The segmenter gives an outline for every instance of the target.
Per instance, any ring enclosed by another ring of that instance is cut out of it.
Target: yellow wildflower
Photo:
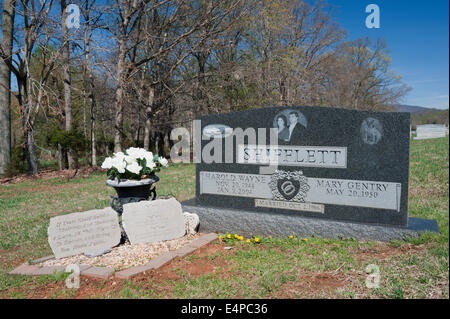
[[[231,234],[227,234],[226,238],[227,237],[229,239],[231,239]]]
[[[252,241],[249,239],[247,239],[246,242],[249,243]]]
[[[292,235],[290,235],[289,238],[292,239],[295,237]]]
[[[261,240],[257,237],[254,238],[255,243],[259,242]]]
[[[221,240],[222,238],[221,234],[220,236],[219,234],[218,239]]]

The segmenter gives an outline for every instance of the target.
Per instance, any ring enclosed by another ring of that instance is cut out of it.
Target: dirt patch
[[[311,298],[321,296],[332,293],[347,286],[348,282],[343,274],[334,272],[324,272],[320,273],[310,273],[299,275],[296,281],[283,284],[276,293],[266,296],[266,298],[297,298],[301,296],[303,298]]]
[[[20,191],[20,193],[41,193],[52,194],[67,191],[67,189],[73,189],[73,190],[81,188],[81,186],[76,184],[66,184],[64,185],[57,185],[53,186],[47,185],[36,185],[35,187],[31,188],[20,188],[20,190],[16,189],[6,190],[2,190],[3,195],[0,195],[0,197],[13,197],[17,196],[17,192]]]
[[[173,289],[178,281],[193,279],[199,276],[218,272],[220,267],[220,272],[219,277],[223,279],[231,277],[232,273],[228,271],[228,266],[223,257],[224,254],[229,254],[230,252],[223,249],[224,246],[218,243],[211,243],[182,258],[176,258],[162,267],[156,270],[152,270],[137,276],[132,279],[133,282],[138,284],[142,289],[150,289],[167,298],[173,298]],[[220,255],[213,259],[210,257],[220,252]],[[173,281],[174,285],[167,285],[167,281]]]
[[[182,258],[176,258],[164,266],[157,270],[153,270],[135,277],[131,280],[132,284],[136,284],[142,292],[146,290],[152,291],[166,298],[172,298],[174,285],[168,285],[167,281],[179,282],[180,280],[191,279],[205,274],[217,272],[219,267],[224,270],[221,274],[230,275],[226,268],[225,261],[221,255],[213,259],[209,258],[220,251],[226,254],[230,252],[222,250],[224,246],[218,243],[211,243]],[[112,277],[107,280],[95,279],[81,276],[79,289],[73,290],[66,288],[65,281],[57,282],[51,282],[44,285],[32,284],[32,290],[28,284],[27,287],[16,287],[0,293],[0,298],[10,298],[14,295],[29,299],[68,298],[75,298],[79,299],[111,296],[116,297],[119,292],[123,289],[127,281],[116,279]],[[37,282],[39,277],[35,276]]]
[[[41,299],[46,298],[52,298],[63,299],[68,298],[83,299],[97,297],[106,297],[115,291],[122,289],[124,284],[120,281],[111,279],[107,281],[82,277],[80,279],[80,288],[75,290],[66,288],[65,282],[51,283],[45,286],[36,287],[29,298],[37,298]]]
[[[182,259],[178,259],[172,267],[177,267],[182,270],[185,275],[190,278],[211,273],[215,273],[221,268],[221,274],[225,274],[222,270],[229,268],[223,256],[232,252],[224,250],[224,246],[219,244],[214,243],[201,248],[196,251],[187,258]],[[213,256],[218,256],[214,258]]]
[[[211,243],[197,250],[191,254],[183,258],[176,258],[159,269],[151,271],[135,277],[134,281],[139,281],[150,278],[155,282],[162,282],[168,280],[181,280],[183,277],[188,278],[194,278],[202,275],[216,272],[219,267],[223,269],[227,266],[222,256],[212,259],[206,257],[210,257],[219,252],[225,252],[222,245],[214,243]]]
[[[34,276],[35,279],[34,283],[27,284],[27,287],[16,287],[10,288],[6,291],[0,292],[0,298],[11,298],[15,296],[26,299],[50,299],[57,298],[55,299],[68,298],[81,298],[104,297],[106,296],[116,289],[120,289],[123,285],[122,281],[113,280],[105,281],[98,279],[93,279],[85,277],[80,278],[80,289],[71,289],[67,288],[64,281],[56,282],[51,282],[44,285],[39,284],[39,276]]]
[[[338,288],[345,286],[345,280],[339,277],[339,275],[334,273],[320,273],[313,275],[304,275],[299,277],[299,281],[307,283],[309,288],[315,291],[319,290],[335,290]]]
[[[7,271],[9,271],[13,269],[12,267],[16,267],[26,261],[27,260],[23,257],[22,252],[23,246],[19,245],[7,250],[3,249],[0,249],[0,269]]]
[[[60,178],[69,180],[76,177],[79,178],[89,177],[90,174],[94,172],[105,171],[100,168],[96,168],[84,167],[86,168],[81,168],[77,170],[42,170],[39,174],[33,175],[19,175],[11,177],[1,178],[0,181],[0,185],[6,185],[15,184],[23,182],[28,181],[39,179]]]
[[[73,298],[82,299],[97,297],[104,297],[113,295],[114,291],[119,291],[123,288],[124,284],[121,280],[110,279],[107,281],[98,279],[82,278],[80,284],[80,289],[77,290],[77,295]]]
[[[392,245],[384,243],[380,243],[380,244],[370,248],[362,248],[356,251],[353,255],[356,260],[361,261],[365,261],[373,259],[382,260],[390,258],[397,255],[404,254],[413,254],[427,250],[425,245],[420,245],[406,244],[399,247],[393,247]]]

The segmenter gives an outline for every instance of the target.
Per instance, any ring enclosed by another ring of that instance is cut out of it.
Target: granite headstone
[[[420,139],[428,139],[444,137],[446,136],[447,127],[445,125],[433,124],[427,124],[423,125],[417,125],[416,130],[416,135],[415,140]]]
[[[194,133],[199,145],[195,156],[202,159],[196,166],[196,200],[183,203],[184,209],[199,215],[201,222],[200,231],[233,231],[232,226],[245,233],[272,234],[305,233],[308,229],[307,223],[313,219],[326,223],[318,227],[318,235],[336,237],[336,234],[327,233],[327,221],[339,223],[337,233],[353,234],[343,229],[347,222],[350,228],[357,224],[408,229],[408,195],[410,114],[406,113],[361,111],[322,107],[270,107],[216,115],[201,116]],[[365,238],[358,232],[354,232],[356,237]],[[299,223],[298,232],[293,225]],[[288,229],[284,229],[283,223],[289,225]]]

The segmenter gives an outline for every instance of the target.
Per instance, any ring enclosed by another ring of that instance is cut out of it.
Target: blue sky
[[[444,109],[449,107],[449,0],[430,0],[426,1],[408,0],[327,0],[331,4],[338,8],[337,19],[340,25],[348,31],[348,40],[368,36],[372,39],[383,38],[386,42],[392,58],[392,69],[403,77],[402,81],[412,88],[411,92],[407,95],[402,104],[406,104]],[[365,12],[365,7],[370,4],[377,4],[380,9],[380,29],[368,29],[365,25],[365,19],[370,14]]]
[[[353,40],[359,37],[368,36],[374,40],[380,37],[386,41],[392,60],[392,70],[402,76],[403,82],[412,88],[401,104],[413,105],[443,109],[449,107],[449,0],[430,0],[426,1],[410,0],[328,0],[328,2],[336,7],[337,11],[335,16],[339,24],[348,31],[347,40]],[[366,17],[370,14],[365,12],[365,7],[370,4],[377,4],[380,9],[380,29],[368,29],[365,24]],[[16,85],[13,79],[13,87]]]

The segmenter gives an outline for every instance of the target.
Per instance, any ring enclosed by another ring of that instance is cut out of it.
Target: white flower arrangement
[[[127,149],[124,153],[122,152],[114,153],[114,157],[107,157],[102,164],[101,168],[109,170],[106,172],[110,179],[126,179],[139,180],[147,177],[159,171],[161,167],[168,168],[168,161],[166,158],[156,155],[141,148],[134,148],[132,147]]]

